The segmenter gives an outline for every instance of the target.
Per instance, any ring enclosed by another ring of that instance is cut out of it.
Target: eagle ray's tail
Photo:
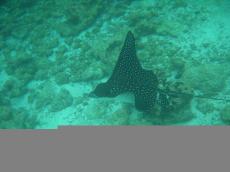
[[[167,90],[158,89],[159,93],[165,94],[169,96],[175,97],[182,96],[189,96],[195,98],[200,98],[204,99],[217,100],[223,101],[230,102],[230,95],[224,96],[225,97],[221,96],[212,96],[208,94],[200,95],[196,95],[191,93],[179,92],[175,91]]]

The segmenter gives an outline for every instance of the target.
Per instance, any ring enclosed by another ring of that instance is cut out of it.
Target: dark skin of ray
[[[112,74],[110,78],[109,78],[107,82],[98,84],[95,89],[91,94],[100,97],[114,97],[126,92],[130,92],[134,94],[135,100],[135,106],[138,110],[146,112],[150,111],[154,105],[156,101],[157,92],[158,84],[158,80],[155,74],[151,71],[143,69],[138,59],[136,54],[135,41],[134,35],[129,31],[127,34],[124,44],[120,53],[119,57]]]
[[[152,112],[153,108],[156,103],[161,106],[163,112],[167,112],[170,108],[168,98],[169,96],[174,97],[183,96],[209,99],[218,100],[230,101],[229,99],[225,98],[221,98],[211,97],[207,95],[195,95],[188,93],[179,92],[167,90],[162,90],[158,88],[158,80],[156,75],[152,71],[143,69],[136,55],[135,40],[134,36],[130,30],[127,34],[125,41],[111,76],[107,81],[108,82],[98,84],[94,90],[90,94],[91,96],[102,97],[115,97],[121,94],[126,92],[130,92],[134,94],[135,100],[135,106],[137,110],[147,113]]]

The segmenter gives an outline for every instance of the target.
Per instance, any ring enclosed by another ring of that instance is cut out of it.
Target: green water
[[[34,0],[0,0],[0,129],[31,129],[55,128],[61,125],[228,125],[230,121],[230,103],[226,101],[199,98],[177,97],[169,97],[172,103],[172,109],[166,112],[162,112],[161,108],[155,105],[151,112],[147,114],[139,111],[135,108],[133,94],[124,94],[114,98],[93,98],[88,96],[98,83],[105,82],[111,75],[124,41],[127,32],[131,30],[135,36],[137,56],[143,68],[152,70],[158,78],[160,88],[167,89],[211,97],[219,97],[223,99],[230,99],[230,10],[230,0],[199,0],[195,2],[188,0],[150,0],[134,1],[126,0],[122,1],[82,0],[42,0],[38,1]]]

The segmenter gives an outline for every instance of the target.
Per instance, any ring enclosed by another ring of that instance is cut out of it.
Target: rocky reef
[[[123,1],[81,0],[77,1],[73,0],[57,1],[59,0],[25,1],[13,0],[7,1],[1,0],[0,5],[0,108],[0,128],[36,128],[38,118],[33,119],[29,116],[41,116],[43,120],[48,115],[56,115],[58,119],[66,115],[71,117],[72,124],[121,125],[184,124],[195,124],[199,125],[208,122],[202,119],[199,114],[215,116],[211,119],[219,120],[218,124],[228,124],[229,118],[228,105],[222,107],[219,102],[211,100],[199,100],[195,98],[175,98],[171,100],[174,104],[172,110],[160,116],[157,106],[153,113],[144,115],[136,111],[131,103],[122,103],[119,99],[96,101],[86,96],[97,84],[109,77],[115,64],[121,48],[123,39],[128,30],[132,30],[137,40],[136,47],[140,61],[143,67],[154,71],[159,79],[161,87],[173,89],[178,82],[183,83],[181,90],[201,94],[208,94],[212,96],[228,93],[229,87],[230,49],[229,40],[230,34],[228,20],[220,15],[216,15],[218,11],[223,11],[220,6],[211,5],[207,6],[206,1],[200,0],[196,2],[183,0],[132,1],[128,0]],[[213,0],[211,4],[222,4],[225,2],[218,0]],[[220,118],[216,119],[217,114]]]

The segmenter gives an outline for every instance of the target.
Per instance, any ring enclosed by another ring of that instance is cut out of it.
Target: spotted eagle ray
[[[130,92],[134,94],[135,102],[135,106],[138,110],[147,112],[151,110],[158,99],[160,100],[162,106],[167,104],[162,95],[158,96],[158,80],[156,75],[150,70],[143,69],[136,55],[135,40],[134,36],[130,30],[127,34],[124,44],[122,48],[116,64],[114,68],[113,72],[111,76],[107,81],[108,82],[98,84],[95,89],[91,94],[92,94],[98,97],[114,97],[126,92]]]
[[[204,98],[218,100],[225,100],[230,101],[223,98],[214,97],[210,97],[206,95],[196,95],[189,93],[178,92],[169,90],[163,90],[158,88],[159,83],[156,75],[151,70],[147,70],[142,67],[136,55],[135,40],[133,33],[130,30],[127,34],[122,48],[116,64],[114,68],[111,76],[105,83],[101,83],[97,85],[95,89],[90,93],[91,96],[102,97],[115,97],[123,93],[130,92],[134,95],[135,101],[135,106],[137,110],[144,112],[152,112],[153,108],[156,103],[166,112],[169,107],[169,96],[175,97],[180,96],[187,96],[200,98]]]

